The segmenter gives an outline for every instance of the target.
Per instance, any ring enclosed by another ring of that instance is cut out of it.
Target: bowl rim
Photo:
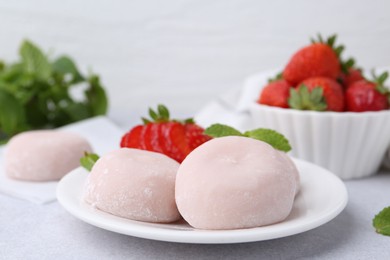
[[[320,117],[344,117],[348,116],[353,117],[363,117],[361,116],[375,117],[390,116],[390,109],[377,111],[354,112],[348,111],[343,112],[327,111],[300,110],[288,108],[284,108],[266,105],[260,104],[256,102],[252,102],[250,106],[250,110],[265,110],[277,113],[285,114],[302,115],[308,115]]]

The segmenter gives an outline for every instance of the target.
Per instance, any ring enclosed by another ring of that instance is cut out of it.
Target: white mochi
[[[149,222],[169,223],[181,219],[175,201],[175,181],[179,163],[163,154],[135,149],[123,148],[111,152],[99,159],[93,167],[88,177],[84,187],[84,200],[96,208],[114,215],[134,220]]]
[[[230,136],[211,140],[198,147],[182,162],[177,175],[176,184],[176,201],[179,211],[185,220],[194,228],[218,230],[223,229],[236,229],[258,227],[283,221],[289,214],[292,208],[299,178],[297,170],[292,161],[283,154],[264,142],[244,137]]]
[[[19,134],[13,137],[6,146],[5,157],[5,171],[8,176],[15,179],[30,181],[51,181],[58,180],[70,171],[80,165],[79,161],[85,152],[91,152],[91,147],[85,138],[73,133],[54,130],[40,130],[38,131],[30,131]]]

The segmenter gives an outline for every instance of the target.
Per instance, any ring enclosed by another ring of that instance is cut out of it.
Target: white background
[[[62,1],[41,0],[37,1],[26,0],[14,1],[0,0],[0,58],[10,61],[17,59],[17,49],[22,39],[29,38],[54,56],[65,53],[74,57],[84,72],[90,68],[101,75],[108,90],[111,101],[110,117],[117,122],[126,118],[135,121],[138,116],[145,113],[148,106],[162,102],[171,107],[174,115],[187,116],[193,114],[209,101],[230,88],[239,86],[245,77],[265,69],[283,67],[294,51],[308,43],[309,37],[319,32],[326,35],[336,32],[342,42],[348,46],[347,54],[353,54],[362,67],[384,66],[390,64],[390,1],[382,0],[366,1],[360,0],[336,1],[283,1],[227,0],[202,1],[188,0],[158,1],[121,1],[80,1],[76,0]]]

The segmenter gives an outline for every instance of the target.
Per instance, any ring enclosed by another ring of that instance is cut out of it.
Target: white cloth
[[[89,119],[65,126],[60,129],[79,134],[86,138],[92,146],[94,151],[99,154],[103,154],[111,150],[119,147],[119,143],[123,132],[120,128],[113,124],[110,120],[105,117],[94,117],[96,118]],[[56,187],[58,182],[31,182],[14,180],[7,177],[4,172],[3,157],[5,147],[0,147],[0,193],[21,199],[27,200],[39,204],[44,204],[56,200]],[[117,146],[113,146],[113,144],[117,144]]]

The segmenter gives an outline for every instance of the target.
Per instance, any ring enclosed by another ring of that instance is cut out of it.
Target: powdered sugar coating
[[[30,131],[19,134],[13,137],[6,146],[5,157],[5,171],[8,176],[15,179],[31,181],[51,181],[58,180],[73,169],[79,166],[79,161],[85,151],[91,152],[91,147],[86,139],[78,135],[73,133],[54,130],[41,130],[37,131]]]
[[[296,168],[291,166],[283,155],[266,143],[245,137],[231,136],[210,140],[196,149],[184,160],[179,169],[176,181],[176,200],[178,208],[182,216],[191,226],[201,229],[235,229],[256,227],[279,222],[285,219],[291,211],[297,187]]]
[[[117,216],[139,221],[167,223],[177,221],[180,217],[175,201],[175,183],[176,175],[179,165],[176,161],[162,154],[136,149],[123,148],[111,152],[99,159],[94,166],[87,179],[84,188],[84,200],[88,203],[101,210]]]

